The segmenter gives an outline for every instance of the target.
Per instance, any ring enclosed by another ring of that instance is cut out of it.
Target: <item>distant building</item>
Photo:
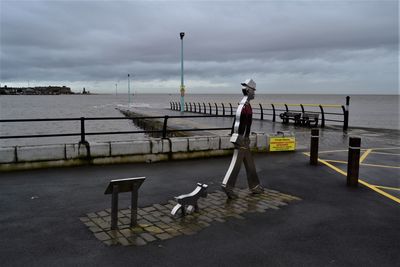
[[[73,93],[69,87],[63,86],[49,86],[45,87],[41,86],[37,87],[11,87],[3,86],[5,87],[0,87],[0,94],[3,95],[52,95],[69,94],[73,94]]]

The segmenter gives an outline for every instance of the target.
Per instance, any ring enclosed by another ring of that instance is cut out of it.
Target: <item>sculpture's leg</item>
[[[235,149],[234,152],[230,165],[228,169],[227,173],[226,173],[222,183],[222,187],[223,191],[227,194],[228,198],[235,198],[237,197],[233,192],[232,190],[235,186],[238,174],[239,173],[244,154],[243,153],[243,149]]]
[[[185,205],[182,205],[181,210],[182,217],[184,217],[186,214],[186,209],[185,211],[186,207]]]
[[[176,204],[172,210],[171,213],[172,216],[175,216],[177,212],[181,209],[182,209],[182,205],[180,204]]]
[[[244,156],[243,161],[245,166],[247,177],[249,188],[253,193],[261,193],[263,190],[260,184],[260,182],[257,174],[256,169],[252,155],[250,149],[245,149],[247,150],[243,151]]]

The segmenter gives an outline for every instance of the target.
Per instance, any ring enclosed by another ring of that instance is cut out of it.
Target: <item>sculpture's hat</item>
[[[241,83],[241,85],[252,89],[255,90],[256,90],[256,83],[251,79],[247,79],[245,82]]]

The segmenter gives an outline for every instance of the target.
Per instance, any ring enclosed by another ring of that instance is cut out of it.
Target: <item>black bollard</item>
[[[310,165],[318,165],[318,155],[319,137],[319,129],[312,129],[311,132],[311,136],[310,155]]]
[[[361,142],[361,138],[357,137],[350,137],[349,140],[348,160],[347,173],[347,186],[354,187],[358,187],[359,169],[360,152]]]

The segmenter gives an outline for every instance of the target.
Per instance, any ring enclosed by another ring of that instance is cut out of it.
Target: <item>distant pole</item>
[[[118,84],[116,82],[115,87],[115,92],[116,96],[118,91],[117,90],[117,86]]]
[[[184,97],[185,93],[184,78],[184,71],[183,54],[183,38],[185,34],[186,33],[182,32],[180,33],[181,45],[181,84],[180,88],[181,98],[181,112],[184,112]]]
[[[128,74],[128,104],[129,106],[131,102],[130,89],[130,74]]]

